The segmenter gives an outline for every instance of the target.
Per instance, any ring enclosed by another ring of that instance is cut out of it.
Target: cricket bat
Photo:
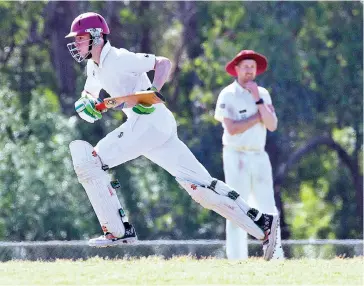
[[[102,103],[96,104],[96,109],[99,111],[103,111],[112,108],[116,107],[125,108],[131,108],[138,104],[149,105],[160,103],[165,103],[165,98],[158,92],[149,90],[147,91],[141,91],[131,94],[119,97],[109,98],[104,99]]]

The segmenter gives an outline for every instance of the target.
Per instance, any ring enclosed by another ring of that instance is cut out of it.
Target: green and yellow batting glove
[[[135,113],[139,114],[143,114],[146,115],[150,114],[155,111],[156,108],[154,106],[150,105],[136,104],[138,105],[135,105],[132,109]]]
[[[135,113],[139,114],[143,114],[146,115],[150,114],[154,112],[156,108],[154,106],[150,105],[136,104],[132,109]],[[156,87],[153,86],[147,89],[148,90],[158,91]]]
[[[102,118],[102,113],[95,108],[96,104],[100,102],[99,101],[90,95],[85,92],[83,92],[80,99],[78,99],[75,103],[75,109],[81,118],[90,123],[93,123],[98,120]]]

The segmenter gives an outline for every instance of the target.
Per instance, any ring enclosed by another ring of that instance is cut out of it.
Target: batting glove
[[[83,92],[82,91],[81,98],[76,101],[75,104],[75,109],[79,116],[86,121],[90,123],[93,123],[98,120],[102,118],[102,113],[96,109],[95,105],[100,102],[98,100],[94,98],[90,95],[85,92]]]

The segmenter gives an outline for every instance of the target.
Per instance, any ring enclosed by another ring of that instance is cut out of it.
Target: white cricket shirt
[[[223,121],[224,118],[228,118],[234,120],[243,120],[257,113],[258,108],[252,95],[236,81],[234,81],[220,92],[217,102],[215,112],[215,119],[221,122],[224,128],[224,131],[222,141],[223,145],[236,150],[250,150],[263,151],[266,143],[266,135],[267,131],[265,125],[262,123],[258,123],[253,126],[244,132],[234,135],[229,134]],[[272,104],[271,98],[269,92],[264,88],[259,86],[258,88],[260,97],[263,98],[264,102],[268,104]]]
[[[151,86],[151,83],[146,73],[154,68],[155,64],[155,55],[139,53],[134,53],[122,48],[119,49],[111,46],[109,40],[103,47],[100,57],[100,62],[98,66],[92,59],[88,60],[86,69],[87,73],[87,77],[84,89],[88,92],[98,97],[100,90],[103,89],[112,97],[116,97],[134,93],[137,91],[145,90]],[[132,112],[131,108],[122,109],[128,117]]]

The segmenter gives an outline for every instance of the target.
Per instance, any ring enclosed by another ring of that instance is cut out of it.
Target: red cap
[[[257,67],[256,75],[262,74],[266,71],[268,64],[266,57],[252,50],[243,50],[240,52],[226,65],[225,70],[231,75],[235,77],[237,76],[237,74],[235,68],[236,65],[243,60],[247,59],[251,59],[256,61]]]

